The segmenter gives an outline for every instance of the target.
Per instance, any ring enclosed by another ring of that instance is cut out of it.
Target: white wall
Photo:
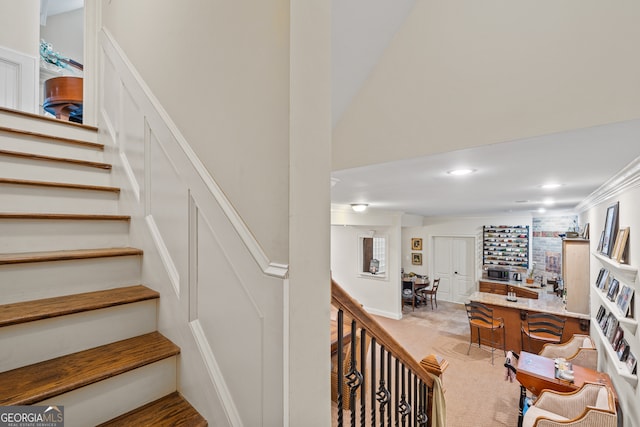
[[[590,246],[592,254],[596,252],[597,247],[601,233],[604,228],[607,208],[615,202],[619,202],[619,223],[620,227],[630,226],[629,244],[629,266],[640,268],[640,189],[638,182],[640,175],[637,159],[633,173],[623,178],[621,182],[617,183],[606,190],[613,193],[602,200],[597,200],[597,204],[580,213],[580,224],[588,222],[590,226]],[[640,385],[633,386],[618,374],[614,367],[615,363],[603,348],[611,345],[607,343],[602,343],[595,328],[600,328],[593,319],[602,301],[594,294],[600,290],[592,288],[601,267],[609,268],[592,255],[590,261],[591,283],[591,335],[596,338],[596,343],[599,349],[599,356],[598,369],[608,373],[611,377],[616,389],[624,417],[623,426],[636,427],[640,426],[640,409],[637,403],[640,399]],[[627,328],[624,332],[624,337],[631,347],[631,351],[636,357],[640,357],[640,329],[633,334]],[[635,283],[625,283],[635,287],[634,306],[635,321],[640,319],[640,281],[636,275]],[[632,183],[626,189],[625,184]],[[621,276],[617,276],[619,280],[623,280]]]
[[[330,377],[326,354],[330,305],[329,249],[330,99],[330,15],[326,1],[194,2],[109,0],[100,3],[104,26],[100,36],[107,58],[100,58],[105,86],[100,92],[103,129],[124,148],[131,186],[129,198],[142,199],[154,247],[145,252],[145,271],[162,286],[160,329],[184,346],[179,387],[213,425],[327,425],[330,417]],[[149,268],[147,254],[165,268]]]
[[[76,10],[51,16],[47,18],[46,25],[40,27],[40,38],[52,44],[53,50],[60,53],[61,55],[72,59],[82,64],[84,63],[84,53],[83,49],[84,31],[84,13],[83,9],[76,9]]]
[[[30,0],[17,2],[9,0],[0,0],[0,106],[33,113],[37,112],[38,102],[39,33],[39,18],[40,4],[38,0]]]
[[[39,57],[39,26],[40,0],[22,0],[17,2],[12,0],[0,0],[0,46],[25,54],[32,57]]]
[[[290,9],[290,2],[286,0],[215,2],[199,0],[185,4],[171,0],[103,1],[102,16],[104,24],[114,36],[137,70],[230,200],[261,244],[270,259],[284,264],[288,263],[289,231],[289,173]]]
[[[363,213],[353,213],[350,208],[333,206],[331,218],[331,270],[332,278],[371,313],[397,319],[401,318],[401,302],[400,297],[401,283],[400,279],[401,227],[403,220],[403,214],[399,213],[370,210]],[[384,278],[359,275],[361,267],[359,260],[359,237],[368,236],[372,231],[377,236],[383,236],[388,239],[387,262],[387,272]]]

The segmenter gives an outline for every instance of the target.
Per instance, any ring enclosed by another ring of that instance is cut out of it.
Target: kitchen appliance
[[[522,281],[521,274],[522,273],[514,273],[513,276],[513,280],[516,281]]]
[[[487,277],[488,279],[504,281],[509,281],[509,271],[504,269],[497,268],[493,268],[489,267],[487,270]]]

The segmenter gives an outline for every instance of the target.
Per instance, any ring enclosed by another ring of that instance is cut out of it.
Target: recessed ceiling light
[[[351,204],[352,209],[356,212],[362,212],[366,210],[368,206],[368,204]]]
[[[543,201],[543,204],[549,206],[549,205],[553,205],[555,202],[554,203],[553,199],[548,198]]]
[[[542,207],[540,208],[538,208],[537,212],[540,213],[545,213],[546,211],[546,209]]]
[[[457,169],[453,170],[447,171],[448,174],[456,176],[461,176],[470,174],[476,171],[475,169]]]
[[[547,183],[549,184],[545,184],[541,185],[541,188],[546,189],[553,189],[557,188],[561,186],[561,184],[557,183]]]

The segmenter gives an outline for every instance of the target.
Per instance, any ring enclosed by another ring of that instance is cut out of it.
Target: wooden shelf
[[[620,325],[624,326],[631,334],[635,335],[637,328],[639,322],[635,319],[626,317],[621,314],[620,310],[616,304],[608,299],[603,291],[592,285],[592,292],[598,295],[602,305],[610,312],[614,314]]]
[[[638,269],[629,265],[625,264],[621,264],[600,253],[592,252],[592,255],[602,262],[605,266],[609,267],[610,271],[613,271],[615,277],[620,281],[625,283],[629,285],[634,285],[636,281]]]
[[[528,268],[529,262],[529,226],[505,226],[507,225],[495,226],[483,226],[483,264],[495,266]]]
[[[602,342],[603,349],[611,360],[610,364],[616,371],[618,375],[624,379],[635,388],[638,382],[638,376],[635,374],[631,374],[627,368],[625,362],[621,362],[613,348],[600,327],[596,318],[592,318],[591,322],[598,334]]]

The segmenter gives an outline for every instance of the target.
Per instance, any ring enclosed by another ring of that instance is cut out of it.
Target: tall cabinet
[[[574,239],[568,238],[563,240],[562,245],[562,276],[564,287],[566,291],[566,310],[572,312],[585,314],[589,314],[589,294],[590,290],[589,281],[589,271],[590,251],[589,240],[583,239]]]

